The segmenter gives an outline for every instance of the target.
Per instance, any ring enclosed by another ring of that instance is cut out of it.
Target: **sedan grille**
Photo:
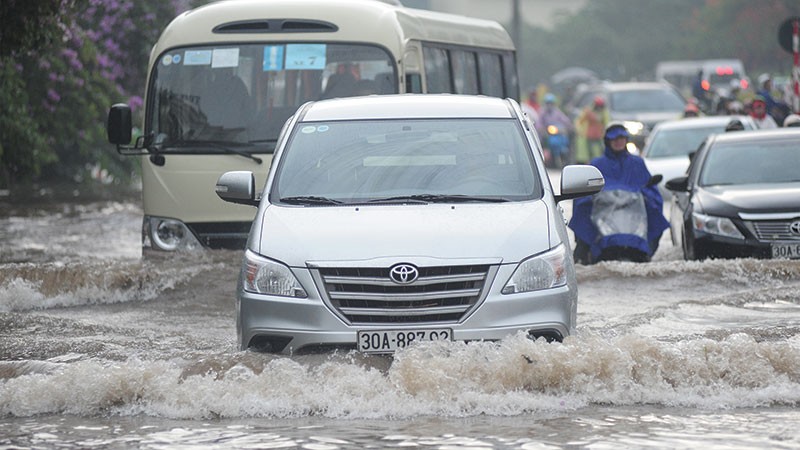
[[[433,322],[455,322],[463,318],[468,311],[480,301],[489,278],[491,265],[468,265],[459,266],[419,267],[419,279],[412,283],[402,285],[391,281],[389,268],[322,268],[318,270],[327,299],[339,315],[351,323],[368,324],[399,324]]]
[[[791,220],[782,220],[756,221],[750,222],[752,225],[752,229],[758,240],[766,242],[777,241],[800,240],[800,235],[792,231],[791,225],[797,221],[797,219],[793,219]]]

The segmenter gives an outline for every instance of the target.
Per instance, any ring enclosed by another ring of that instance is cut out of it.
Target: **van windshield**
[[[271,203],[297,204],[298,199],[308,199],[307,205],[405,201],[433,202],[440,201],[512,201],[539,198],[543,195],[530,148],[518,123],[511,119],[395,119],[391,120],[361,120],[299,123],[290,139],[281,159],[270,194]]]
[[[315,43],[261,43],[255,44],[201,46],[171,50],[161,55],[153,71],[151,98],[153,107],[148,109],[147,128],[162,151],[188,153],[222,153],[226,147],[253,153],[272,153],[279,132],[285,122],[303,102],[325,98],[344,97],[377,93],[381,94],[398,93],[396,69],[392,57],[383,49],[372,45]]]

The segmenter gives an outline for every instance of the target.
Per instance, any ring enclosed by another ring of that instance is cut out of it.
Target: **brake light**
[[[741,79],[740,81],[740,85],[742,89],[748,89],[749,85],[748,81],[744,79]]]
[[[721,76],[726,75],[733,75],[734,72],[732,67],[728,66],[720,66],[716,68],[716,73]]]
[[[703,89],[707,91],[708,90],[710,89],[710,84],[708,80],[702,80],[701,85]]]

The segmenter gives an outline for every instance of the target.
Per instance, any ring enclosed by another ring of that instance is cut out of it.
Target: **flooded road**
[[[800,261],[752,260],[685,262],[665,237],[653,263],[609,263],[578,267],[579,297],[578,333],[557,345],[514,336],[499,343],[434,343],[410,348],[392,358],[341,353],[288,357],[237,351],[235,340],[234,295],[240,252],[209,252],[142,261],[140,245],[141,209],[135,200],[24,206],[0,204],[0,448],[284,448],[329,449],[412,447],[450,449],[649,448],[800,448]]]

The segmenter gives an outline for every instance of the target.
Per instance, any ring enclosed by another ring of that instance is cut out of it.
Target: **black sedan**
[[[665,186],[674,193],[671,203],[670,219],[673,242],[682,247],[685,259],[753,257],[760,258],[800,258],[800,129],[778,129],[716,134],[709,137],[694,156],[687,175],[669,180]]]

